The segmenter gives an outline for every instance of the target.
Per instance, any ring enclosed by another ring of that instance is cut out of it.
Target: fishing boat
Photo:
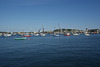
[[[23,37],[31,37],[28,33],[26,34],[24,34]]]
[[[23,37],[30,37],[30,35],[23,35]]]
[[[24,38],[13,38],[16,40],[26,40],[26,37],[22,37]]]
[[[68,34],[64,34],[64,36],[70,36],[70,33],[66,33]]]

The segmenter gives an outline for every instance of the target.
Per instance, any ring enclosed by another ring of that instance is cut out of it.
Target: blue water
[[[0,67],[100,67],[100,34],[95,34],[97,35],[84,36],[86,35],[72,36],[74,35],[65,37],[64,36],[58,37],[49,36],[41,37],[30,37],[30,39],[24,40],[15,40],[13,39],[17,36],[13,36],[8,38],[0,37]]]

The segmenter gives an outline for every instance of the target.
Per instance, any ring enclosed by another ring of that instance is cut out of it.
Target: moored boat
[[[26,35],[23,35],[23,37],[32,37],[28,34],[24,34]]]
[[[73,35],[80,35],[78,33],[74,33]]]
[[[56,37],[60,37],[60,35],[59,34],[55,34],[52,36]]]
[[[68,34],[64,34],[64,36],[70,36],[70,33],[66,33]]]
[[[22,38],[13,38],[16,40],[26,40],[26,37]]]
[[[10,34],[3,34],[4,37],[10,37],[12,35]]]
[[[85,34],[84,32],[85,36],[89,36],[90,35],[87,28],[86,27]]]
[[[42,36],[46,36],[46,34],[44,33],[39,34]]]
[[[91,34],[85,33],[86,36],[89,36]]]
[[[37,33],[35,34],[33,35],[35,36],[39,36],[39,34]]]

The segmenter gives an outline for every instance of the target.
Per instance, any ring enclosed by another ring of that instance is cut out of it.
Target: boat
[[[35,34],[33,35],[35,36],[39,36],[39,34],[37,33]]]
[[[32,37],[28,34],[24,34],[23,37]]]
[[[42,28],[43,30],[41,34],[40,32],[40,36],[46,36],[43,25]]]
[[[55,34],[52,36],[56,37],[60,37],[60,35],[59,34]]]
[[[68,34],[64,34],[64,36],[70,36],[70,33],[66,33]]]
[[[23,36],[23,34],[18,34],[19,36]]]
[[[86,36],[89,36],[91,34],[85,33]]]
[[[41,34],[39,34],[41,29],[39,29],[37,33],[34,33],[34,36],[39,36]]]
[[[30,37],[30,35],[23,35],[23,37]]]
[[[26,40],[26,37],[22,37],[24,38],[13,38],[16,40]]]
[[[13,34],[3,34],[4,37],[8,37],[12,35]]]
[[[41,36],[46,36],[46,34],[44,33],[40,33]]]
[[[85,34],[84,32],[85,36],[89,36],[91,34],[88,33],[88,29],[86,27]]]
[[[73,35],[80,35],[78,33],[74,33]]]

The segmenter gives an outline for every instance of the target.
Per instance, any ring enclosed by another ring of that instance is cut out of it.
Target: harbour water
[[[86,35],[73,36],[73,35],[64,37],[66,36],[57,37],[49,36],[50,35],[43,37],[39,37],[41,36],[36,37],[32,37],[28,38],[25,40],[14,40],[15,36],[9,37],[0,37],[0,67],[100,67],[100,34],[94,34],[96,35],[84,36]]]

